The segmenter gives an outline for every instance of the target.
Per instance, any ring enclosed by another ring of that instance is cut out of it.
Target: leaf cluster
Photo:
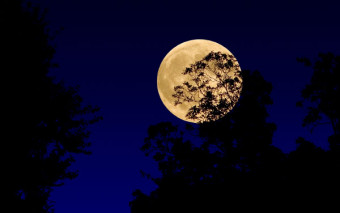
[[[240,66],[234,56],[230,54],[226,54],[219,52],[214,52],[212,51],[201,60],[196,62],[185,69],[182,74],[187,77],[188,81],[184,81],[182,85],[176,85],[174,88],[174,92],[172,96],[175,99],[174,106],[185,103],[191,106],[186,116],[189,119],[196,121],[203,122],[214,121],[222,117],[231,110],[236,103],[240,95],[242,87],[242,82]]]

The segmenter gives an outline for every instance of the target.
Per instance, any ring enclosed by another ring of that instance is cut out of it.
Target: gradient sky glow
[[[173,0],[157,1],[67,0],[32,0],[48,10],[47,20],[53,28],[65,27],[63,31],[57,36],[55,60],[61,67],[50,72],[70,85],[79,85],[84,102],[100,106],[104,120],[91,128],[92,156],[79,156],[72,168],[79,170],[79,176],[53,192],[51,199],[56,201],[56,213],[67,213],[76,212],[89,213],[108,212],[129,213],[128,202],[132,200],[132,191],[138,188],[149,193],[155,186],[139,174],[140,169],[157,174],[157,168],[151,159],[146,158],[139,149],[147,133],[148,126],[163,121],[170,121],[180,124],[184,123],[166,109],[160,99],[157,90],[157,71],[162,60],[171,49],[182,42],[193,39],[206,39],[215,41],[229,49],[235,56],[243,69],[259,70],[265,78],[273,84],[272,96],[275,103],[269,108],[270,120],[278,124],[274,137],[274,144],[287,152],[295,148],[295,141],[298,136],[303,136],[307,139],[314,138],[317,145],[326,148],[320,141],[324,140],[327,127],[318,128],[312,134],[301,126],[304,110],[295,107],[295,103],[299,100],[301,90],[311,77],[312,71],[295,61],[297,57],[315,58],[319,52],[333,52],[340,55],[340,29],[338,13],[340,2],[336,1],[270,1],[195,1],[189,2]]]

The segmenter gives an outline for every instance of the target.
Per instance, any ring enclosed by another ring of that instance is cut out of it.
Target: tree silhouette
[[[331,53],[324,54],[320,53],[318,59],[312,63],[308,58],[298,58],[298,61],[303,63],[309,67],[313,66],[313,74],[309,84],[307,84],[301,93],[303,100],[298,102],[296,106],[306,107],[308,111],[303,121],[303,126],[311,126],[311,131],[319,125],[329,124],[333,132],[328,138],[329,146],[330,150],[325,151],[315,145],[311,142],[301,138],[297,139],[298,148],[289,154],[287,164],[287,178],[291,187],[295,188],[296,196],[304,197],[309,199],[309,202],[315,200],[322,205],[338,209],[338,202],[339,196],[334,196],[340,189],[339,179],[340,177],[340,135],[339,124],[340,106],[339,101],[340,93],[339,89],[340,83],[340,56],[335,56]]]
[[[223,116],[234,107],[240,95],[242,84],[242,79],[240,75],[240,67],[235,57],[231,54],[226,54],[219,52],[214,52],[212,51],[201,60],[196,62],[185,69],[182,74],[189,77],[189,80],[184,82],[182,85],[178,85],[174,87],[174,94],[172,95],[175,99],[174,105],[186,103],[192,104],[186,116],[189,119],[201,122],[215,121]]]
[[[74,160],[74,154],[83,153],[88,155],[90,142],[86,140],[89,136],[88,126],[102,118],[96,115],[98,108],[90,106],[84,106],[76,88],[66,86],[61,82],[57,82],[49,74],[49,70],[57,66],[52,60],[55,51],[53,41],[54,36],[44,19],[45,11],[19,0],[6,0],[1,2],[0,13],[1,32],[0,36],[1,50],[1,68],[4,82],[7,83],[2,103],[5,108],[4,130],[2,149],[3,165],[2,169],[3,185],[3,194],[6,198],[5,206],[6,212],[53,212],[53,202],[48,200],[52,188],[62,184],[64,179],[71,179],[77,176],[77,172],[68,169]]]
[[[259,72],[251,72],[246,70],[241,73],[244,85],[240,99],[235,108],[222,118],[212,122],[203,122],[197,126],[188,125],[184,131],[168,122],[158,124],[150,127],[142,149],[147,155],[151,155],[158,164],[162,177],[150,177],[159,187],[149,195],[147,195],[138,190],[134,192],[135,199],[130,203],[132,213],[147,212],[218,212],[232,210],[244,211],[258,208],[253,205],[266,206],[264,202],[275,202],[272,196],[281,184],[274,184],[283,182],[281,173],[285,156],[280,150],[271,145],[275,125],[266,121],[267,113],[266,106],[272,103],[270,96],[271,84],[265,81]]]
[[[304,100],[297,103],[298,106],[303,106],[303,102],[308,109],[308,113],[304,119],[303,126],[312,125],[312,128],[322,124],[330,124],[334,133],[329,137],[330,149],[340,149],[340,126],[339,122],[340,116],[340,67],[340,56],[335,56],[331,53],[324,54],[320,53],[319,58],[313,65],[314,72],[310,82],[302,91],[302,96]],[[310,60],[305,58],[299,58],[298,61],[303,62],[307,66],[311,66],[312,64]]]
[[[308,113],[304,121],[304,125],[319,125],[321,119],[327,119],[332,126],[333,132],[329,139],[331,149],[327,151],[315,146],[313,143],[302,138],[297,139],[297,149],[287,154],[272,145],[272,138],[276,125],[267,121],[268,114],[265,107],[273,103],[270,97],[271,84],[265,81],[259,72],[242,71],[243,87],[239,100],[231,111],[218,119],[214,120],[214,116],[201,116],[205,119],[197,125],[188,125],[183,129],[168,122],[163,122],[149,127],[148,136],[145,140],[141,150],[148,156],[152,156],[157,163],[161,173],[161,177],[146,176],[156,183],[158,187],[148,195],[137,189],[133,194],[135,199],[130,202],[131,212],[136,213],[146,212],[150,213],[159,212],[221,212],[234,211],[238,212],[259,210],[272,212],[277,208],[289,210],[298,210],[309,211],[321,205],[324,210],[329,208],[338,209],[338,198],[340,171],[340,156],[337,139],[338,135],[339,107],[339,57],[335,57],[331,54],[320,54],[321,60],[315,62],[312,80],[302,92],[304,100],[303,104],[308,107]],[[181,97],[188,95],[188,99],[180,98],[176,101],[191,101],[193,92],[188,92],[192,85],[185,83],[180,89],[187,92],[180,92]],[[213,112],[203,109],[197,112],[209,114]],[[310,61],[306,59],[299,59],[302,61],[310,65]]]

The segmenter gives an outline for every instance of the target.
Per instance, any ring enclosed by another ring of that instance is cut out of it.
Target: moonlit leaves
[[[187,119],[197,120],[200,122],[205,122],[214,121],[222,117],[234,107],[239,98],[242,87],[242,81],[239,64],[232,54],[226,54],[219,52],[214,52],[212,51],[201,60],[196,62],[185,69],[181,74],[188,76],[190,80],[174,87],[174,92],[171,96],[175,99],[174,104],[176,106],[185,102],[194,104],[188,111],[186,115]]]

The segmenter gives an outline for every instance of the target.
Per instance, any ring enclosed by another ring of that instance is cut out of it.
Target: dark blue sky
[[[148,193],[155,186],[149,181],[141,177],[139,170],[145,170],[156,174],[157,166],[138,149],[143,142],[148,126],[163,121],[172,121],[179,124],[183,123],[164,108],[158,95],[156,81],[158,68],[164,56],[176,45],[187,40],[203,38],[217,42],[228,48],[237,57],[242,69],[260,70],[265,79],[273,84],[272,96],[275,103],[269,108],[271,121],[277,123],[277,130],[274,136],[274,144],[287,152],[295,149],[295,139],[300,135],[312,140],[318,145],[327,148],[324,143],[327,127],[317,129],[311,134],[301,126],[304,111],[294,106],[299,99],[301,90],[311,77],[313,71],[296,62],[297,57],[315,58],[319,52],[333,52],[340,55],[340,38],[339,11],[340,5],[338,1],[272,1],[183,1],[171,0],[158,1],[66,0],[33,0],[49,10],[47,18],[53,28],[64,27],[65,29],[57,36],[55,61],[59,63],[60,68],[51,72],[59,79],[63,79],[69,85],[79,85],[84,102],[100,106],[104,120],[92,127],[92,156],[77,156],[77,161],[72,167],[79,170],[79,177],[52,192],[52,199],[56,201],[56,213],[89,212],[110,212],[129,213],[128,202],[132,200],[132,191],[139,188]]]

